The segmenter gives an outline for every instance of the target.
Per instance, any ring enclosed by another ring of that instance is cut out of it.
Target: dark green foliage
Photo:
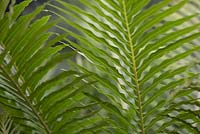
[[[76,128],[78,124],[84,127],[84,123],[93,124],[88,118],[94,117],[90,120],[94,120],[98,123],[99,117],[95,114],[100,110],[97,104],[92,102],[85,104],[88,100],[81,91],[88,88],[88,86],[95,82],[87,82],[82,80],[88,77],[88,75],[81,74],[75,71],[70,70],[62,71],[59,74],[51,75],[57,65],[73,56],[75,52],[59,53],[68,44],[62,44],[55,47],[51,47],[56,43],[66,36],[47,31],[53,26],[60,22],[57,20],[49,23],[50,16],[45,16],[41,18],[36,17],[44,8],[44,6],[39,7],[33,12],[24,16],[20,16],[24,9],[32,0],[27,0],[20,4],[13,7],[13,12],[11,12],[4,14],[5,10],[1,11],[0,27],[1,31],[0,36],[0,98],[1,107],[6,111],[9,112],[13,119],[15,124],[17,124],[22,133],[31,134],[29,133],[48,134],[53,133],[57,134],[61,132],[64,133],[76,130],[82,129],[82,127]],[[2,9],[5,9],[8,3],[5,2]]]
[[[111,115],[110,118],[116,123],[111,125],[114,133],[126,134],[129,133],[153,133],[169,133],[173,132],[180,133],[199,133],[199,116],[195,115],[191,116],[192,112],[197,113],[200,107],[195,105],[188,106],[189,111],[185,109],[186,102],[194,102],[198,103],[199,99],[191,94],[199,91],[193,90],[185,85],[187,79],[191,79],[196,76],[188,76],[187,72],[189,68],[188,64],[176,65],[182,60],[186,58],[194,52],[200,50],[199,46],[186,45],[189,41],[199,38],[200,34],[197,30],[200,25],[199,21],[195,24],[182,28],[177,27],[197,16],[193,15],[178,19],[168,21],[168,17],[175,13],[187,3],[187,0],[177,1],[172,5],[170,0],[166,0],[156,4],[148,8],[144,8],[148,5],[149,0],[144,0],[140,1],[134,0],[109,0],[111,1],[95,0],[91,2],[87,0],[80,0],[85,7],[85,10],[73,5],[67,3],[61,0],[57,0],[57,6],[50,5],[56,9],[54,13],[68,24],[79,30],[83,35],[79,35],[58,25],[58,27],[79,40],[79,44],[71,43],[71,45],[79,50],[97,69],[96,73],[78,65],[78,69],[85,73],[94,73],[91,79],[99,81],[97,86],[96,84],[96,89],[110,100],[105,102],[105,101],[90,94],[86,95],[97,101]],[[68,20],[65,15],[73,18],[73,22]],[[177,30],[173,32],[172,28],[177,28]],[[183,46],[188,48],[182,51]],[[159,23],[165,19],[163,24]],[[171,5],[169,8],[167,5]],[[189,116],[183,116],[187,114]]]
[[[180,64],[182,60],[186,59],[194,52],[198,52],[200,49],[199,45],[191,45],[187,43],[199,38],[200,34],[197,30],[200,25],[199,21],[183,28],[178,27],[196,17],[196,14],[173,20],[167,19],[173,14],[183,7],[187,2],[187,0],[178,1],[169,7],[173,0],[165,0],[149,7],[149,0],[80,0],[81,7],[60,0],[56,0],[49,5],[55,15],[78,31],[77,33],[60,25],[60,20],[49,21],[51,16],[36,17],[43,11],[45,5],[39,7],[33,12],[26,15],[20,16],[24,9],[32,0],[27,0],[11,8],[10,12],[4,13],[8,4],[7,0],[0,1],[0,102],[3,109],[8,112],[13,120],[13,124],[17,126],[22,133],[29,134],[122,134],[157,134],[178,133],[182,134],[186,133],[196,134],[200,133],[199,98],[199,87],[195,84],[187,83],[187,80],[196,80],[197,75],[189,72],[191,67],[189,64]],[[54,74],[55,69],[61,62],[65,62],[76,54],[78,53],[84,56],[87,64],[80,65],[69,61],[72,67],[77,68],[77,70],[66,70],[62,69],[58,74]],[[75,52],[59,53],[65,46],[73,47]],[[48,31],[55,26],[66,33],[61,35],[57,33]],[[73,42],[66,37],[70,36],[77,39],[77,42]],[[64,40],[70,44],[63,44]],[[54,47],[56,42],[60,44]]]

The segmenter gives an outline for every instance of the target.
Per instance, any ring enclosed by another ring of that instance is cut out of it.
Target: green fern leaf
[[[75,5],[70,4],[61,0],[56,0],[55,4],[49,4],[53,8],[52,12],[65,21],[69,25],[78,30],[82,34],[77,34],[70,30],[59,25],[57,27],[80,41],[78,44],[71,42],[67,38],[66,40],[82,54],[97,69],[97,72],[92,72],[92,70],[76,65],[78,69],[85,73],[93,73],[90,78],[99,82],[94,88],[105,96],[109,101],[104,102],[102,99],[87,93],[86,95],[101,104],[105,111],[112,115],[110,119],[118,123],[112,124],[110,121],[110,129],[113,129],[112,133],[139,133],[143,134],[148,133],[172,132],[183,133],[199,133],[199,129],[186,121],[183,114],[170,116],[173,110],[166,112],[171,104],[176,102],[179,97],[169,93],[177,89],[179,93],[186,90],[180,88],[185,82],[183,75],[189,67],[188,65],[179,66],[174,69],[170,67],[199,50],[199,46],[187,46],[188,50],[180,51],[171,57],[166,55],[180,49],[187,43],[200,37],[199,31],[195,30],[199,28],[200,22],[186,27],[177,29],[175,32],[171,32],[173,28],[179,26],[189,21],[197,16],[197,14],[174,20],[167,20],[163,25],[161,22],[181,9],[188,1],[185,0],[177,2],[169,7],[172,2],[171,0],[162,1],[152,6],[148,6],[149,0],[144,0],[140,1],[136,0],[117,0],[119,1],[112,0],[108,1],[98,0],[91,1],[87,0],[79,0],[85,10]],[[64,16],[70,16],[73,20],[72,22]],[[193,118],[193,123],[198,122],[198,119]]]
[[[51,74],[60,63],[69,59],[75,55],[75,52],[60,53],[60,51],[65,47],[69,45],[62,42],[61,40],[67,36],[66,34],[60,35],[54,32],[48,30],[59,22],[60,20],[50,21],[50,16],[44,16],[38,19],[37,15],[44,9],[44,5],[37,8],[32,12],[22,16],[22,13],[25,8],[32,0],[27,0],[13,7],[13,14],[5,13],[5,10],[8,4],[7,1],[1,1],[2,11],[0,11],[0,36],[0,103],[2,109],[8,111],[13,119],[14,124],[17,124],[21,133],[28,134],[46,134],[71,133],[79,133],[89,131],[98,127],[105,127],[104,121],[98,113],[101,109],[98,103],[92,101],[88,104],[89,99],[81,92],[85,91],[91,85],[95,83],[95,81],[85,81],[90,75],[81,74],[75,71],[67,70],[61,71],[57,74],[52,76]],[[58,41],[60,45],[53,47]],[[84,127],[76,128],[80,125]],[[5,129],[2,126],[1,129]],[[14,131],[10,133],[15,133]]]

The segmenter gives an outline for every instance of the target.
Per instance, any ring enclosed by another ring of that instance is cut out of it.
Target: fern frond
[[[173,33],[172,28],[182,25],[198,15],[197,14],[174,20],[168,20],[163,24],[160,22],[181,9],[187,2],[187,0],[179,1],[169,7],[171,0],[162,1],[152,6],[148,6],[149,0],[144,0],[140,1],[134,0],[130,1],[126,0],[118,0],[120,1],[111,0],[107,1],[103,0],[96,0],[92,1],[86,0],[80,0],[85,10],[76,6],[60,0],[56,0],[55,4],[49,4],[54,9],[52,12],[65,21],[69,25],[78,30],[81,34],[76,33],[59,25],[56,26],[68,34],[79,40],[78,44],[72,42],[68,39],[65,39],[92,63],[96,67],[98,71],[93,73],[91,77],[99,82],[95,87],[98,91],[106,96],[110,100],[105,102],[104,100],[90,94],[86,95],[97,101],[106,111],[114,116],[113,120],[117,122],[113,128],[113,132],[118,133],[116,128],[120,128],[121,133],[153,133],[157,132],[157,128],[165,128],[165,122],[169,120],[176,120],[178,128],[186,126],[186,132],[192,132],[196,133],[197,129],[191,125],[187,124],[182,117],[182,115],[172,116],[167,114],[163,115],[163,111],[166,111],[171,103],[175,101],[176,97],[171,100],[171,92],[182,86],[185,82],[184,73],[189,67],[188,65],[178,66],[175,69],[170,67],[189,56],[194,52],[200,50],[200,46],[187,46],[188,50],[180,51],[171,57],[166,55],[180,49],[187,43],[195,39],[199,38],[200,34],[197,30],[200,26],[200,22],[178,29]],[[91,73],[93,72],[84,67],[76,66],[85,73]],[[169,123],[170,131],[174,130],[173,123]],[[70,16],[73,20],[72,22],[64,16]],[[177,133],[183,132],[178,130]]]
[[[101,109],[99,105],[89,100],[82,92],[86,90],[90,85],[95,83],[95,81],[85,81],[89,75],[81,74],[75,71],[68,70],[62,71],[55,75],[50,75],[60,63],[69,59],[75,55],[76,52],[60,53],[60,51],[69,44],[63,44],[62,39],[68,35],[65,34],[61,35],[48,30],[59,22],[59,20],[49,21],[51,16],[44,16],[40,18],[36,16],[43,11],[44,6],[38,7],[35,11],[25,15],[21,15],[25,8],[32,0],[27,0],[13,7],[13,14],[7,13],[3,10],[7,5],[6,3],[0,5],[5,7],[1,8],[0,15],[1,16],[0,23],[0,98],[1,108],[10,112],[12,118],[14,123],[17,123],[22,133],[27,134],[41,134],[76,133],[96,128],[98,126],[105,127],[104,121],[98,113]],[[60,45],[53,47],[58,41]]]

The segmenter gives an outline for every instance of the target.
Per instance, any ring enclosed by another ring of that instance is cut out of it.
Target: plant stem
[[[137,99],[139,111],[140,125],[139,125],[141,130],[141,134],[145,134],[144,123],[143,111],[142,106],[142,102],[141,98],[140,87],[138,78],[137,73],[137,68],[135,60],[134,48],[133,47],[132,38],[130,32],[129,23],[127,15],[126,5],[125,0],[123,1],[123,5],[124,13],[126,28],[127,32],[128,36],[127,34],[129,42],[129,43],[131,50],[131,59],[133,66],[133,70],[134,76],[133,76],[135,80],[136,86],[136,93],[138,100]]]

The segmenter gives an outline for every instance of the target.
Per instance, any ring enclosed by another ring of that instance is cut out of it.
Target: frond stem
[[[140,121],[141,125],[140,123],[141,134],[145,134],[144,123],[144,119],[142,105],[141,95],[139,82],[137,74],[137,68],[135,60],[134,48],[133,47],[132,39],[130,31],[128,18],[127,16],[127,12],[125,0],[123,1],[123,5],[124,13],[126,28],[127,32],[128,36],[127,34],[129,42],[129,43],[131,50],[131,59],[133,66],[133,75],[134,73],[133,79],[135,79],[136,87],[136,93],[138,98],[137,102],[138,100],[139,115]]]
[[[10,75],[4,67],[3,65],[0,65],[0,69],[6,74],[12,83],[14,83],[15,88],[16,88],[20,95],[24,98],[26,103],[27,103],[28,107],[29,105],[30,107],[35,115],[37,115],[35,116],[39,118],[38,119],[44,128],[47,134],[51,134],[51,131],[49,127],[46,123],[42,116],[41,117],[41,112],[40,112],[36,109],[34,107],[31,102],[28,98],[21,90],[20,85],[16,82],[15,81]]]

